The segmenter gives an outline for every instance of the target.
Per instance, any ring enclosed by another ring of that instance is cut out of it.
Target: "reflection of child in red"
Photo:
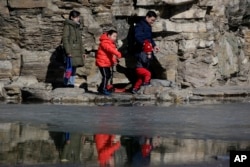
[[[119,149],[121,145],[120,142],[115,140],[115,135],[100,134],[96,134],[95,137],[96,146],[98,154],[98,159],[101,167],[105,167],[109,162],[109,161],[112,157],[115,151]]]
[[[145,157],[149,156],[151,151],[153,147],[152,146],[148,141],[150,140],[148,138],[146,143],[142,145],[141,152],[142,150],[142,156]]]

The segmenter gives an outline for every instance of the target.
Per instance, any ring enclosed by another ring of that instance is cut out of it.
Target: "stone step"
[[[226,86],[224,87],[205,88],[197,88],[193,90],[193,95],[203,96],[210,97],[219,96],[223,97],[232,96],[245,96],[250,95],[250,86]]]
[[[34,0],[27,0],[23,1],[17,0],[8,0],[8,5],[12,8],[22,8],[20,9],[29,8],[42,8],[47,7],[47,0],[38,0],[40,1]]]

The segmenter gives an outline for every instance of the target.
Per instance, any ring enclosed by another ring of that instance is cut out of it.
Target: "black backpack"
[[[135,53],[136,42],[135,37],[135,26],[136,25],[132,24],[129,29],[127,37],[127,50],[129,54],[131,54]]]
[[[129,54],[134,54],[140,52],[141,52],[142,48],[142,46],[136,42],[135,35],[135,31],[136,23],[132,24],[131,25],[128,32],[127,39],[127,49]],[[145,30],[143,29],[142,31],[144,32]]]
[[[65,65],[66,62],[64,61],[67,59],[65,59],[67,55],[65,49],[61,43],[57,48],[56,46],[55,53],[54,51],[53,55],[55,62],[61,65]]]

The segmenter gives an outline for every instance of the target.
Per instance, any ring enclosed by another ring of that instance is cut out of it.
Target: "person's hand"
[[[66,55],[69,57],[72,57],[72,55],[70,54]]]
[[[155,52],[159,52],[160,50],[161,49],[157,46],[155,46],[154,49]]]
[[[150,58],[152,57],[150,53],[148,56],[147,54],[147,58],[150,59],[152,59]]]
[[[113,66],[115,66],[119,63],[117,63],[117,59],[113,59]]]
[[[119,61],[117,56],[113,55],[113,66],[117,66],[115,65],[119,64]]]

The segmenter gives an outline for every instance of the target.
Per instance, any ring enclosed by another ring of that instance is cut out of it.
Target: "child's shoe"
[[[147,87],[153,86],[149,83],[151,82],[144,82],[142,86],[149,86]]]
[[[102,90],[99,88],[98,87],[98,92],[99,94],[108,95],[112,95],[110,94],[112,93],[107,90],[106,89]]]
[[[107,91],[109,90],[104,89],[102,92],[103,95],[111,95],[111,92]]]
[[[133,94],[137,94],[138,93],[138,89],[134,88],[133,88],[131,92]]]

